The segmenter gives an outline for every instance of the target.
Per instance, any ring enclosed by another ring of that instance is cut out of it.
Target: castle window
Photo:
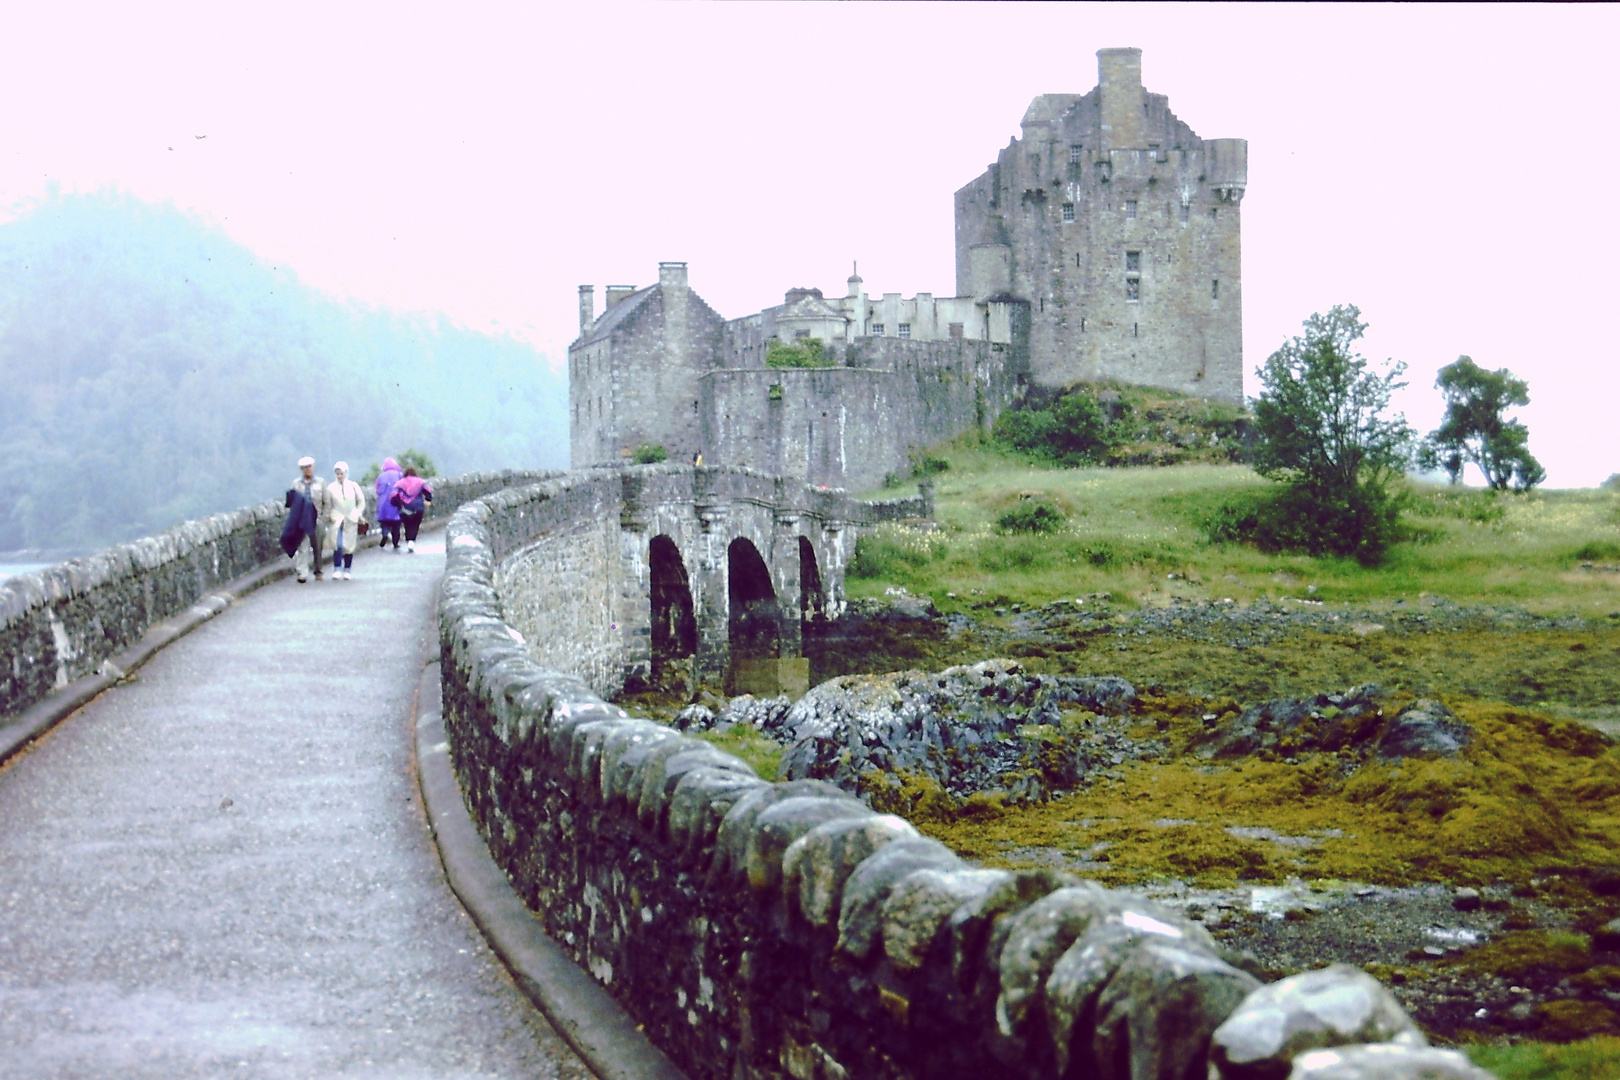
[[[1069,148],[1069,160],[1071,164],[1077,164],[1081,162],[1081,157],[1083,148],[1081,144],[1071,144]]]
[[[881,323],[872,323],[870,331],[871,336],[885,336],[885,325]]]
[[[1180,208],[1180,223],[1184,225],[1188,224],[1190,208],[1188,204],[1183,203]]]
[[[1080,329],[1083,334],[1086,331],[1087,323],[1086,317],[1082,317],[1080,321]]]
[[[807,330],[796,330],[794,334],[795,341],[803,341],[809,338],[811,332]]]
[[[1137,200],[1127,200],[1125,204],[1125,211],[1127,219],[1136,219],[1137,215]]]
[[[1212,299],[1218,299],[1219,293],[1219,283],[1218,279],[1212,279]]]
[[[1212,219],[1216,219],[1218,215],[1218,208],[1211,208],[1210,215]]]
[[[1126,271],[1129,273],[1140,271],[1141,261],[1141,251],[1126,251]]]
[[[1129,301],[1138,301],[1140,298],[1140,279],[1136,278],[1128,278],[1126,282],[1126,299]]]
[[[898,323],[898,337],[908,340],[911,336],[911,324],[907,323]]]
[[[1062,220],[1065,222],[1073,222],[1075,219],[1075,209],[1074,204],[1070,202],[1062,203],[1061,211],[1062,213]]]
[[[964,323],[950,323],[948,328],[949,338],[959,340],[964,337]]]
[[[1137,337],[1139,334],[1139,324],[1133,322],[1133,337]]]

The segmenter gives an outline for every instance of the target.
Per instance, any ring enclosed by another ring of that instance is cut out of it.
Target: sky
[[[1440,421],[1434,372],[1461,354],[1529,380],[1532,404],[1521,412],[1553,487],[1589,486],[1620,470],[1620,338],[1613,326],[1620,234],[1608,181],[1620,172],[1613,111],[1620,102],[1620,8],[1604,5],[1157,5],[868,3],[50,5],[4,0],[0,20],[0,222],[51,190],[116,189],[186,209],[328,294],[522,336],[559,366],[577,329],[577,285],[647,285],[661,260],[687,260],[693,287],[728,319],[760,310],[797,284],[839,293],[855,259],[868,292],[954,294],[952,195],[995,159],[1035,94],[1093,88],[1099,47],[1142,47],[1144,82],[1201,136],[1249,140],[1249,186],[1242,205],[1246,392],[1259,392],[1252,370],[1314,311],[1354,302],[1370,325],[1365,353],[1406,362],[1411,385],[1397,402],[1422,431]]]

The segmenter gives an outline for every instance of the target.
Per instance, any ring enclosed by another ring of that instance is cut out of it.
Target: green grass
[[[723,731],[710,731],[693,733],[694,737],[707,742],[745,761],[759,776],[768,780],[775,780],[785,747],[749,726],[737,725]]]
[[[1620,548],[1620,497],[1605,491],[1545,491],[1503,496],[1431,485],[1415,485],[1408,522],[1422,539],[1398,545],[1385,565],[1370,569],[1344,559],[1264,554],[1244,545],[1211,543],[1207,524],[1225,504],[1271,487],[1244,465],[1061,469],[1033,466],[985,446],[969,444],[938,451],[951,462],[936,487],[937,533],[889,525],[863,536],[848,584],[850,595],[880,595],[890,585],[929,595],[946,611],[982,603],[1037,603],[1106,590],[1124,604],[1160,604],[1174,597],[1236,600],[1293,597],[1370,606],[1432,594],[1462,604],[1510,604],[1541,613],[1606,614],[1620,610],[1620,573],[1580,567]],[[1067,523],[1048,535],[1001,535],[994,523],[1016,504],[1036,498],[1046,499],[1068,513]]]
[[[1468,1056],[1478,1065],[1489,1070],[1502,1080],[1620,1080],[1620,1037],[1598,1036],[1581,1042],[1558,1044],[1527,1042],[1512,1046],[1465,1046]]]

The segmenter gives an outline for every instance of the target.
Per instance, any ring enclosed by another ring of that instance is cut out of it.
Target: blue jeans
[[[348,527],[346,523],[339,527],[335,536],[333,560],[333,570],[352,568],[354,554],[352,550],[345,550],[348,545],[346,531]]]

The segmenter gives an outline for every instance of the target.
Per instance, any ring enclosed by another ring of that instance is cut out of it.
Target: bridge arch
[[[650,620],[650,683],[653,690],[689,693],[693,687],[693,665],[698,643],[698,626],[690,579],[681,550],[674,539],[666,534],[652,536],[648,546]]]
[[[728,640],[732,662],[780,658],[782,649],[782,626],[772,574],[755,544],[746,537],[738,537],[729,542],[727,554],[728,607]]]
[[[809,623],[824,620],[826,616],[826,596],[813,542],[806,536],[798,536],[799,559],[799,606],[801,623]]]

